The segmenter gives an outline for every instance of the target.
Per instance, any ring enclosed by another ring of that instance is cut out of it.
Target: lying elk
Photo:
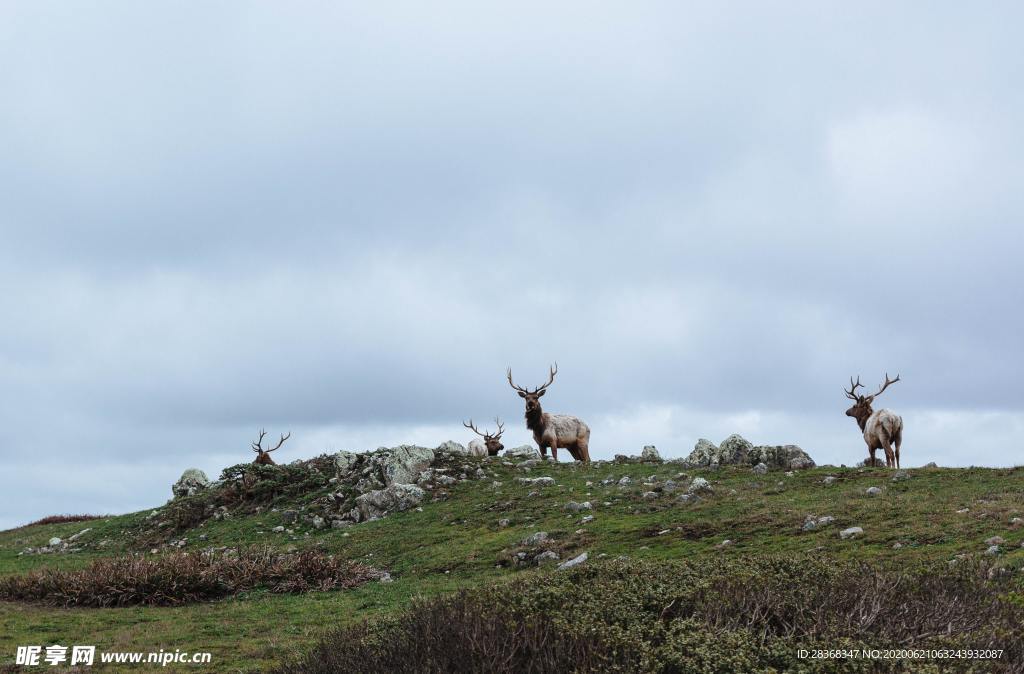
[[[270,453],[280,448],[286,440],[290,438],[290,432],[286,435],[282,435],[277,445],[272,448],[264,450],[261,445],[262,441],[266,434],[265,430],[261,429],[259,433],[259,439],[251,444],[252,450],[258,454],[253,463],[263,465],[276,465],[275,461],[270,457]]]
[[[903,427],[903,422],[901,417],[886,409],[873,411],[871,406],[874,399],[881,394],[892,384],[901,380],[898,374],[894,380],[890,380],[886,372],[885,382],[875,395],[856,395],[856,389],[863,386],[857,377],[856,384],[851,376],[851,390],[844,390],[848,398],[855,401],[854,405],[846,411],[846,415],[855,418],[862,432],[870,454],[870,465],[876,465],[875,453],[879,448],[885,451],[887,467],[899,467]]]
[[[471,419],[468,423],[463,422],[464,426],[482,437],[482,441],[477,438],[472,439],[468,446],[468,451],[470,455],[482,457],[483,456],[496,456],[504,447],[500,440],[504,430],[502,422],[498,418],[494,418],[497,425],[497,431],[494,435],[486,432],[480,432]]]
[[[547,383],[531,391],[517,386],[513,383],[511,369],[506,372],[509,383],[525,401],[525,416],[527,428],[531,430],[542,455],[546,457],[547,450],[550,446],[553,458],[557,461],[557,448],[567,449],[575,460],[589,462],[589,447],[590,430],[586,423],[574,416],[544,413],[539,400],[553,381],[557,372],[557,362],[549,371],[549,379]]]

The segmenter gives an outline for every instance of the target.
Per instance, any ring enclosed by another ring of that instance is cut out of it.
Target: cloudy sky
[[[520,385],[540,385],[552,360],[561,372],[543,402],[549,411],[576,413],[591,425],[595,459],[655,444],[669,457],[686,454],[698,438],[741,433],[756,443],[798,443],[820,462],[853,464],[866,453],[841,388],[852,373],[874,388],[887,372],[903,377],[881,400],[905,418],[904,464],[1024,464],[1024,359],[1021,354],[1024,229],[1024,54],[1019,47],[1020,4],[851,3],[235,3],[76,3],[17,0],[0,5],[0,528],[56,512],[122,512],[162,503],[182,469],[195,465],[211,473],[252,456],[248,446],[260,426],[294,435],[277,456],[286,461],[333,450],[470,439],[460,420],[504,418],[507,446],[529,442],[520,401],[503,379],[510,364]]]

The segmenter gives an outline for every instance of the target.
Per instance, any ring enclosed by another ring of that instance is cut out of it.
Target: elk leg
[[[587,463],[591,462],[590,461],[588,442],[582,439],[577,442],[578,454],[578,459],[583,462]]]
[[[557,441],[553,441],[552,440],[551,445],[552,456],[555,462],[559,461],[558,460],[557,457]]]
[[[873,468],[876,464],[877,459],[876,458],[876,448],[870,448],[869,450],[870,460],[870,464]]]
[[[900,466],[900,454],[901,436],[897,434],[895,441],[895,458],[897,470]]]

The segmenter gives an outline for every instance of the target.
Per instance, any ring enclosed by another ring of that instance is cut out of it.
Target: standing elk
[[[286,435],[282,435],[277,445],[272,448],[264,450],[261,445],[263,439],[266,434],[265,430],[261,429],[259,433],[259,439],[251,444],[252,450],[258,454],[253,463],[261,465],[276,465],[276,462],[270,457],[270,453],[280,448],[286,440],[290,438],[290,432]]]
[[[857,395],[855,391],[859,387],[863,387],[858,377],[856,383],[850,378],[851,387],[848,391],[844,389],[845,395],[856,403],[846,411],[846,415],[855,418],[862,432],[869,451],[871,466],[876,465],[875,453],[879,448],[885,451],[887,467],[899,468],[900,456],[900,448],[902,440],[903,422],[901,417],[886,409],[873,411],[871,406],[874,399],[881,394],[892,384],[901,380],[898,374],[894,380],[890,380],[886,372],[884,385],[873,395]]]
[[[497,425],[497,431],[494,435],[486,432],[480,432],[471,419],[468,423],[463,422],[464,426],[482,437],[483,440],[476,438],[470,441],[468,448],[469,454],[480,457],[485,456],[496,456],[505,446],[499,441],[504,431],[502,422],[498,418],[494,418]]]
[[[575,416],[543,413],[539,399],[553,382],[557,371],[557,362],[549,371],[549,379],[547,383],[531,391],[517,386],[513,383],[511,369],[506,372],[509,383],[525,401],[525,416],[527,428],[531,430],[542,455],[545,457],[549,446],[556,462],[558,448],[567,449],[576,461],[590,462],[589,447],[590,430],[586,423]]]

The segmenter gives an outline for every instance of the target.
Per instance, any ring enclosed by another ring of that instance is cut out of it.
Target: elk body
[[[574,416],[558,414],[550,414],[543,411],[539,399],[552,383],[557,372],[557,364],[549,370],[549,382],[531,391],[513,384],[511,369],[506,372],[509,383],[525,401],[525,416],[527,428],[531,431],[542,455],[546,457],[547,449],[551,449],[553,458],[557,461],[557,452],[559,448],[568,450],[575,460],[589,462],[589,446],[590,430],[586,423]]]
[[[465,427],[470,429],[484,439],[474,438],[468,445],[468,450],[470,455],[481,457],[486,456],[496,456],[504,447],[500,440],[504,430],[502,422],[498,418],[494,418],[497,425],[497,431],[494,435],[486,432],[480,432],[476,427],[472,420],[462,423]]]
[[[270,453],[280,448],[290,436],[290,432],[286,435],[282,435],[277,445],[272,448],[264,450],[261,445],[262,441],[266,434],[265,430],[261,429],[259,433],[259,439],[251,444],[253,451],[257,453],[257,456],[253,463],[261,465],[276,465],[276,462],[270,457]]]
[[[848,398],[856,403],[846,411],[846,415],[855,418],[862,432],[869,451],[871,465],[876,465],[875,452],[881,448],[885,453],[887,467],[899,468],[900,456],[900,447],[902,442],[903,422],[901,417],[886,409],[873,411],[872,403],[889,385],[900,381],[899,375],[891,381],[886,373],[884,385],[874,395],[856,395],[856,389],[863,386],[858,377],[855,384],[851,376],[851,390],[844,390]]]

